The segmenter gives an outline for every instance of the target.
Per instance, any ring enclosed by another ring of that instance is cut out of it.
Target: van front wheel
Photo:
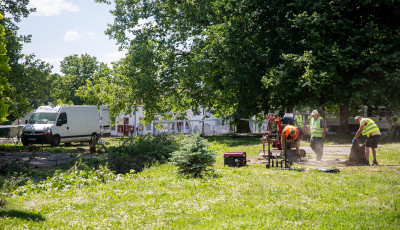
[[[60,142],[60,137],[58,136],[54,136],[52,140],[51,145],[52,147],[56,147],[59,146]]]

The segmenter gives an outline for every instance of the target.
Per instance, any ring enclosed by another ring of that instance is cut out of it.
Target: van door
[[[109,109],[107,105],[102,105],[104,106],[100,106],[100,115],[101,131],[101,135],[104,137],[111,136],[111,132],[110,123],[111,125],[109,114]]]
[[[59,134],[61,138],[61,142],[68,142],[68,139],[71,134],[70,126],[69,126],[67,114],[66,112],[63,112],[59,114],[59,115],[56,122],[56,132],[53,132],[54,136],[55,134]]]

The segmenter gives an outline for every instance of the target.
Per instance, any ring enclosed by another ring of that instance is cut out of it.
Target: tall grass
[[[238,168],[218,168],[216,178],[200,179],[187,179],[177,176],[175,168],[169,165],[162,165],[148,169],[134,177],[111,183],[60,192],[47,192],[34,195],[21,196],[9,198],[10,205],[4,210],[0,211],[1,221],[0,228],[5,229],[109,229],[265,229],[271,228],[290,229],[397,229],[400,224],[399,168],[356,167],[343,170],[338,174],[329,174],[312,170],[305,172],[266,169],[260,165]],[[26,215],[13,215],[15,210]],[[26,218],[27,214],[37,218]]]
[[[185,178],[178,175],[176,167],[169,164],[156,165],[132,176],[120,177],[120,180],[105,184],[57,191],[48,191],[22,196],[6,197],[7,206],[0,210],[0,229],[397,229],[400,225],[400,189],[399,144],[387,144],[378,149],[379,158],[390,166],[358,167],[342,167],[340,173],[331,174],[311,169],[301,172],[289,170],[267,169],[261,164],[254,164],[239,168],[222,166],[222,157],[218,158],[215,176],[203,179]],[[209,141],[213,148],[220,153],[233,150],[240,151],[259,145],[255,142],[230,143],[230,140]]]

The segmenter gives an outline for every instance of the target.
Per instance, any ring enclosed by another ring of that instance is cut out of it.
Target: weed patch
[[[47,180],[35,183],[31,180],[27,181],[25,186],[20,187],[13,192],[20,195],[24,194],[37,193],[44,191],[48,191],[68,189],[77,188],[85,186],[89,186],[98,185],[102,183],[107,183],[117,178],[117,175],[110,171],[107,166],[101,166],[97,169],[89,168],[87,165],[76,162],[76,163],[71,169],[66,172],[62,173],[60,171],[56,171],[55,175],[51,178],[47,178]]]

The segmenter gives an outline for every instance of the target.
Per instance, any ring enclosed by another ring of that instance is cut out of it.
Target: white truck
[[[47,106],[40,106],[31,116],[22,130],[21,139],[23,145],[34,144],[49,144],[52,146],[57,146],[61,143],[69,144],[72,142],[90,142],[97,141],[100,136],[107,136],[111,134],[108,106],[100,106],[100,117],[97,106],[77,106],[59,106],[55,107]]]

